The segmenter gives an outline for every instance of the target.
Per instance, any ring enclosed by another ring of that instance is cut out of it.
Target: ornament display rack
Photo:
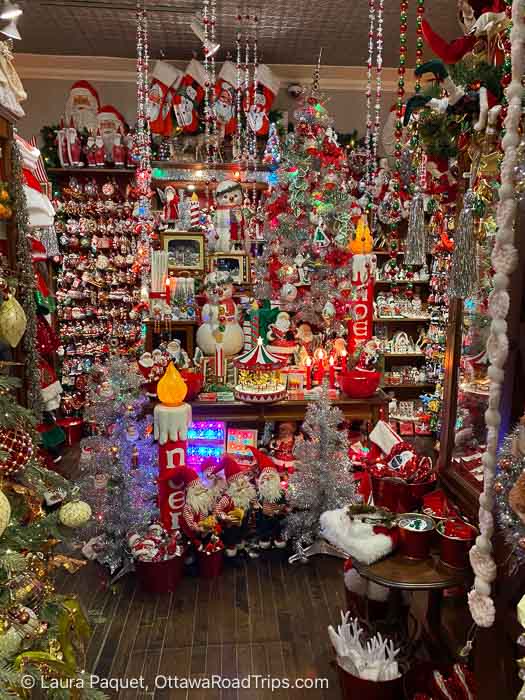
[[[56,279],[58,331],[64,350],[61,370],[64,393],[61,410],[67,415],[78,415],[82,408],[87,382],[87,373],[92,364],[102,362],[109,357],[110,352],[128,353],[141,339],[140,315],[130,319],[131,310],[139,301],[140,288],[133,267],[137,242],[133,231],[134,223],[132,215],[134,202],[127,200],[127,187],[135,173],[133,168],[70,168],[48,168],[60,200],[67,206],[58,209],[56,223],[62,258]],[[77,182],[79,191],[75,194],[71,190],[71,184]],[[119,202],[120,207],[103,203]]]
[[[430,315],[426,314],[419,317],[393,316],[379,316],[375,314],[373,320],[375,334],[386,340],[390,340],[398,331],[405,331],[415,344],[416,334],[423,328],[427,330],[431,320]],[[420,394],[435,390],[436,384],[433,378],[427,381],[408,382],[404,381],[390,383],[384,379],[381,385],[384,391],[400,400],[417,400]],[[374,297],[376,301],[379,293],[386,294],[398,286],[403,292],[411,286],[421,294],[423,302],[426,306],[431,284],[430,279],[417,280],[407,279],[396,280],[380,279],[374,280]],[[397,365],[402,369],[406,367],[413,367],[422,370],[427,359],[425,352],[393,352],[385,351],[383,355],[385,362],[385,371],[389,372]],[[385,258],[395,258],[402,265],[403,250],[391,251],[383,249],[377,249],[372,252],[378,259],[378,270],[382,269]],[[427,264],[430,269],[432,263],[432,256],[427,255]]]

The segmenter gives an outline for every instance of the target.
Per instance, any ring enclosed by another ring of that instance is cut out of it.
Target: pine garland
[[[17,231],[17,274],[20,285],[20,301],[24,309],[27,320],[27,326],[23,341],[23,347],[26,358],[26,380],[27,404],[35,416],[36,420],[40,422],[42,414],[42,406],[39,365],[39,354],[37,348],[37,309],[35,295],[34,275],[29,237],[30,233],[26,196],[23,187],[24,180],[22,165],[22,157],[15,139],[13,138],[11,152],[12,163],[13,193],[13,206]]]

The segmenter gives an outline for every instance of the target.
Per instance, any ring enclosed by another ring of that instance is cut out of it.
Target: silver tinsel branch
[[[409,218],[404,261],[406,265],[417,266],[423,265],[426,261],[426,234],[424,210],[424,200],[423,193],[417,190],[413,198],[410,207]]]
[[[11,150],[13,207],[17,232],[17,274],[20,290],[19,299],[26,315],[27,325],[23,340],[23,348],[25,352],[25,384],[27,396],[27,404],[34,414],[38,423],[41,419],[43,406],[41,396],[39,357],[37,346],[37,309],[34,291],[35,287],[31,248],[29,237],[30,231],[26,197],[23,187],[24,180],[21,155],[16,141],[13,137]]]
[[[512,574],[525,563],[525,455],[515,448],[514,444],[518,439],[521,426],[517,426],[504,439],[498,455],[498,463],[494,488],[496,506],[495,515],[511,552],[510,569]],[[515,507],[521,504],[521,518],[511,505],[511,500]],[[509,499],[512,490],[512,495]]]
[[[331,405],[328,395],[328,388],[324,386],[319,399],[308,407],[303,425],[306,438],[298,442],[294,453],[299,463],[289,482],[289,502],[293,511],[287,518],[285,524],[285,536],[295,544],[296,548],[303,548],[314,542],[319,532],[319,518],[324,511],[343,507],[352,501],[354,494],[354,483],[348,451],[349,447],[347,432],[340,427],[344,420],[344,415],[340,409]]]
[[[459,217],[456,235],[454,237],[455,244],[452,258],[449,291],[449,298],[467,298],[472,296],[476,293],[478,284],[477,257],[477,247],[474,229],[474,217],[475,195],[473,190],[469,188],[464,197],[463,207]]]

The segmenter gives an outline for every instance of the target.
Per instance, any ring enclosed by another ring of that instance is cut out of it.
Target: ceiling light
[[[205,38],[204,24],[198,16],[195,16],[190,23],[190,27],[194,34],[200,39],[203,44],[204,50],[208,58],[210,58],[217,53],[220,47],[220,43],[213,44],[212,42]]]
[[[19,5],[15,3],[10,2],[9,0],[5,0],[3,9],[0,14],[0,20],[12,20],[17,18],[21,16],[23,12]]]
[[[16,20],[12,20],[4,27],[0,28],[0,33],[12,39],[21,40],[21,36],[18,30]]]

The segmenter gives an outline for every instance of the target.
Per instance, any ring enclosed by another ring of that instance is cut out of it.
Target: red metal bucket
[[[84,421],[80,418],[63,418],[56,421],[58,426],[60,426],[65,432],[67,446],[71,447],[82,439]]]
[[[444,529],[447,521],[441,521],[438,525],[437,530],[440,542],[440,560],[445,564],[453,568],[464,569],[469,567],[469,552],[477,536],[478,532],[474,526],[466,523],[462,523],[469,531],[470,537],[455,537],[444,534]],[[453,521],[458,519],[449,519]]]
[[[395,513],[402,513],[416,511],[421,505],[424,495],[434,487],[435,482],[434,480],[418,484],[409,484],[400,478],[394,477],[380,477],[371,475],[374,506],[386,508]]]
[[[223,568],[223,558],[224,556],[223,549],[209,554],[202,552],[197,552],[200,575],[204,578],[214,578],[221,575]]]
[[[417,513],[404,513],[399,518],[398,524],[399,540],[399,549],[401,553],[408,558],[421,560],[426,559],[429,555],[431,546],[433,542],[433,538],[435,527],[433,519],[429,516]],[[413,518],[417,518],[425,521],[428,525],[428,529],[424,530],[413,530],[409,529],[403,525],[403,520],[409,520]]]
[[[135,561],[135,568],[137,576],[141,589],[150,593],[166,593],[175,591],[183,575],[184,563],[184,556],[177,556],[172,559],[154,562]]]
[[[350,674],[343,670],[338,664],[338,670],[343,700],[384,700],[400,700],[403,696],[403,692],[402,677],[391,681],[375,682],[359,678]]]

